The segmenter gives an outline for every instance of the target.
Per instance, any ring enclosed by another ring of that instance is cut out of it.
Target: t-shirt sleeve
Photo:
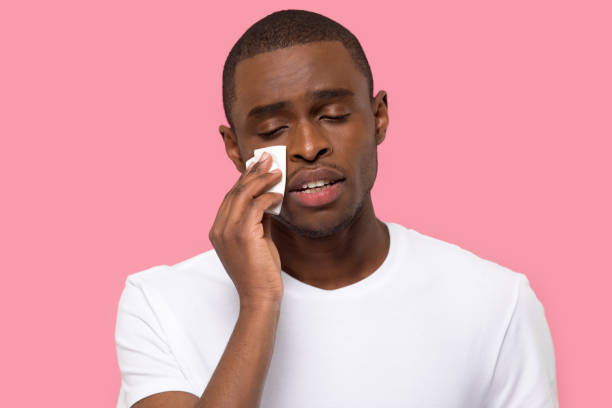
[[[486,408],[525,408],[558,408],[558,403],[554,349],[552,339],[545,315],[543,306],[534,293],[525,275],[521,274],[519,279],[518,288],[514,310],[501,345],[488,396]]]
[[[156,314],[143,290],[128,277],[126,284],[119,301],[117,316],[115,335],[116,348],[119,368],[121,373],[121,388],[117,408],[128,408],[141,399],[156,393],[168,391],[183,391],[193,393],[191,385],[179,366]]]

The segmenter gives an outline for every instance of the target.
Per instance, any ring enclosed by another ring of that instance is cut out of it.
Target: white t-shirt
[[[386,407],[391,408],[558,407],[554,349],[544,310],[524,275],[483,259],[464,249],[387,221],[390,234],[390,250],[382,265],[373,273],[359,282],[333,290],[320,289],[297,280],[283,271],[284,293],[273,355],[262,395],[262,408]],[[129,276],[119,302],[115,337],[122,380],[117,408],[127,408],[144,397],[164,391],[185,391],[200,397],[220,360],[239,315],[239,298],[214,249],[172,266],[157,266]]]

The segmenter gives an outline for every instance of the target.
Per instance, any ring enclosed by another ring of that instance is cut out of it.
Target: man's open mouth
[[[292,190],[291,192],[305,193],[307,194],[322,191],[339,182],[344,181],[344,179],[337,180],[323,180],[312,182],[307,183],[303,185],[300,188]]]

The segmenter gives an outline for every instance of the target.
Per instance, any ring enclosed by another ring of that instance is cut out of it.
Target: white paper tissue
[[[283,199],[284,197],[286,178],[286,145],[276,145],[272,146],[268,146],[263,148],[255,149],[253,153],[255,155],[246,161],[246,168],[253,162],[257,162],[265,150],[272,156],[272,164],[269,171],[279,168],[282,173],[282,177],[279,183],[278,183],[266,191],[283,194]],[[266,212],[271,214],[278,215],[280,212],[282,204],[282,199],[279,204],[269,208]]]

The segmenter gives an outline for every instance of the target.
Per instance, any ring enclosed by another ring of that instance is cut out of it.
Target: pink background
[[[2,406],[26,406],[114,407],[120,383],[113,338],[117,302],[127,275],[158,264],[171,264],[211,248],[207,235],[223,195],[239,175],[224,154],[217,126],[224,122],[221,100],[221,69],[229,49],[250,23],[280,8],[308,8],[338,20],[359,37],[372,65],[376,89],[388,90],[391,126],[379,152],[379,174],[373,195],[378,216],[461,246],[527,276],[546,310],[556,350],[560,400],[563,407],[603,406],[609,391],[612,340],[610,274],[612,94],[611,11],[607,1],[512,1],[502,5],[488,1],[370,2],[361,6],[353,1],[279,1],[253,5],[223,1],[213,7],[202,2],[102,1],[12,1],[0,5],[0,135],[2,301]]]

